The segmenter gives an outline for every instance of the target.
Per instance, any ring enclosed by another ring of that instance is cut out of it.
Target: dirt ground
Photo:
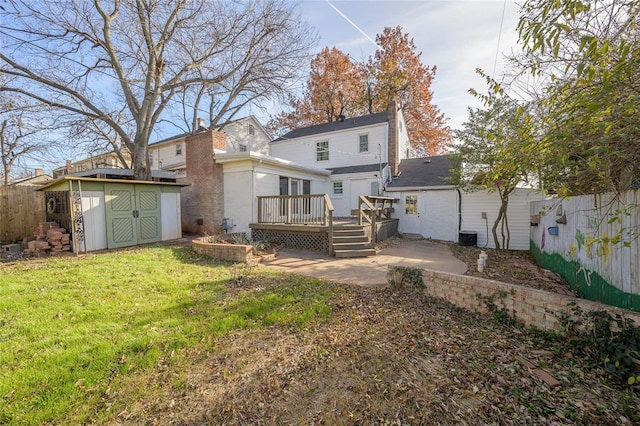
[[[559,275],[538,266],[528,251],[482,249],[475,247],[461,246],[456,244],[450,244],[454,256],[466,263],[468,267],[467,275],[469,275],[526,286],[567,295],[580,297]],[[483,272],[477,272],[477,261],[482,250],[488,254],[488,268]]]
[[[205,353],[184,353],[194,362],[184,378],[176,381],[160,365],[148,387],[163,389],[164,398],[142,398],[136,406],[120,413],[117,421],[126,424],[244,424],[259,425],[292,424],[359,425],[462,424],[632,424],[640,422],[640,396],[632,390],[624,390],[602,380],[603,371],[560,349],[558,341],[547,335],[534,335],[523,329],[506,327],[489,316],[479,316],[459,309],[441,300],[428,298],[414,288],[365,288],[328,283],[332,291],[331,314],[328,320],[303,330],[295,330],[277,326],[261,331],[247,331],[219,340]],[[247,276],[235,283],[237,291],[259,287],[268,289],[271,284],[264,279]],[[535,369],[542,369],[559,381],[559,386],[550,387],[536,374]]]

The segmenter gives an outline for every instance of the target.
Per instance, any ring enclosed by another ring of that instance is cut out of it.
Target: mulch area
[[[576,297],[580,297],[561,276],[539,267],[528,251],[484,249],[480,248],[451,244],[451,249],[455,257],[466,263],[468,267],[467,274],[473,276],[530,287],[538,289]],[[482,251],[488,254],[488,268],[483,272],[478,272],[477,261]]]

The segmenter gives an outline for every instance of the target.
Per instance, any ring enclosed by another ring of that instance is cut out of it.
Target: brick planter
[[[477,295],[488,296],[500,293],[504,296],[496,299],[495,303],[500,308],[504,307],[517,318],[528,325],[534,325],[543,329],[559,330],[561,326],[557,316],[563,313],[571,313],[572,303],[578,306],[584,311],[594,311],[603,310],[607,311],[613,316],[620,314],[633,320],[636,324],[640,326],[640,313],[608,306],[601,303],[517,285],[475,277],[430,270],[423,270],[422,274],[425,287],[425,294],[445,299],[459,307],[473,311],[488,312],[485,302],[479,299]]]
[[[204,237],[192,241],[192,249],[197,253],[206,255],[214,259],[235,262],[241,262],[246,263],[250,262],[253,258],[251,245],[246,245],[223,243],[214,243],[206,242]]]

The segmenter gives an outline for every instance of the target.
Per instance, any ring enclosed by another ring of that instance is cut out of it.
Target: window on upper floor
[[[239,144],[239,152],[246,152],[247,150],[247,145],[245,144]]]
[[[321,141],[316,143],[316,157],[317,161],[328,161],[329,159],[329,141]]]
[[[343,193],[343,182],[341,181],[337,181],[333,182],[333,194],[336,195],[342,195]]]
[[[248,134],[251,135],[255,135],[255,127],[253,125],[249,124],[248,127]]]
[[[176,147],[176,156],[178,156],[182,155],[182,144],[177,144]]]
[[[148,160],[150,165],[154,164],[153,163],[153,152],[154,151],[150,150],[148,152]]]
[[[364,135],[359,135],[359,152],[368,152],[369,150],[368,138],[368,134],[362,134]]]

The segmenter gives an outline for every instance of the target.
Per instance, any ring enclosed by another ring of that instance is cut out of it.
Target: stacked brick
[[[49,251],[52,253],[59,253],[71,250],[70,241],[70,234],[63,228],[61,228],[57,222],[41,222],[34,232],[35,240],[28,241],[29,252],[38,255]]]

